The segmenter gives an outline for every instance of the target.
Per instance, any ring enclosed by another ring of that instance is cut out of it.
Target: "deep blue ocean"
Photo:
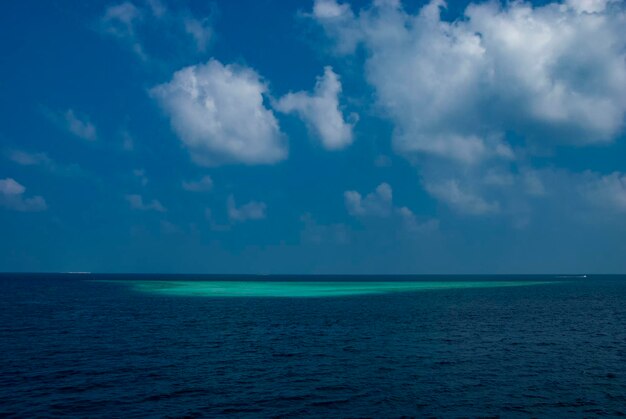
[[[624,416],[626,412],[626,276],[558,277],[554,276],[476,277],[274,277],[123,275],[4,274],[0,276],[0,416],[24,417],[49,416],[108,417],[212,417],[230,413],[236,417],[530,417],[569,417]],[[175,295],[139,291],[130,281],[191,281],[407,281],[533,281],[528,286],[433,289],[375,294],[303,297]]]

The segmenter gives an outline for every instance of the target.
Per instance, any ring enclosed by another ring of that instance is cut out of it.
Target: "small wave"
[[[349,399],[339,399],[335,400],[321,401],[310,403],[311,406],[320,407],[330,407],[338,405],[342,405],[347,403],[351,403]]]

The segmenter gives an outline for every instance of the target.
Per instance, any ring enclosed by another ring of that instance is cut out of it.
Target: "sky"
[[[467,2],[375,0],[106,1],[9,1],[4,3],[0,23],[0,271],[217,273],[390,274],[626,273],[626,6],[622,0],[568,0],[561,2]]]

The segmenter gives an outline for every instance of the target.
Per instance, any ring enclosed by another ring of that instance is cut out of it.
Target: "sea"
[[[0,417],[185,418],[230,416],[248,418],[290,417],[333,418],[468,417],[613,417],[626,415],[626,276],[577,275],[427,276],[271,276],[199,275],[11,274],[0,274]]]

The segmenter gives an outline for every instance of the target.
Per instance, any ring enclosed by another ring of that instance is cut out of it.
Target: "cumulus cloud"
[[[496,216],[508,218],[515,225],[526,224],[536,218],[539,213],[544,210],[547,202],[555,202],[554,188],[572,188],[572,184],[564,181],[555,182],[551,173],[556,169],[535,169],[522,162],[515,165],[487,165],[465,169],[448,165],[428,165],[422,168],[421,182],[426,192],[438,201],[452,209],[455,213],[473,216]]]
[[[212,58],[208,63],[188,67],[176,72],[170,82],[154,87],[151,91],[152,96],[157,100],[170,119],[173,130],[188,149],[194,162],[204,166],[214,166],[231,163],[260,164],[271,164],[287,158],[286,140],[272,111],[266,108],[263,103],[263,98],[267,88],[255,71],[249,68],[232,65],[225,65]]]
[[[133,51],[142,59],[146,58],[145,54],[136,34],[135,26],[143,17],[142,11],[130,2],[125,2],[120,4],[110,6],[105,10],[104,14],[101,18],[101,26],[103,31],[118,38],[128,40]]]
[[[608,4],[619,1],[621,0],[566,0],[566,3],[573,9],[580,13],[599,13],[605,11]]]
[[[550,167],[538,170],[524,170],[513,177],[514,184],[505,190],[510,194],[525,194],[541,209],[541,217],[545,217],[545,212],[560,218],[569,218],[575,222],[600,223],[608,221],[615,223],[616,217],[621,220],[626,212],[626,174],[618,171],[603,173],[589,170],[578,172]],[[501,211],[511,211],[511,208],[501,207]]]
[[[479,215],[496,213],[500,211],[500,206],[498,202],[488,202],[479,195],[471,191],[460,186],[459,182],[455,180],[448,180],[439,182],[426,184],[426,190],[440,200],[446,203],[459,212],[474,215]]]
[[[184,19],[185,32],[192,36],[196,44],[197,50],[204,53],[213,37],[213,30],[211,26],[209,18],[197,19],[190,17]]]
[[[153,16],[157,18],[162,18],[166,13],[168,11],[166,6],[163,1],[157,0],[147,0],[147,4]]]
[[[344,198],[347,210],[349,214],[357,216],[371,216],[386,217],[391,215],[393,209],[392,200],[392,189],[388,183],[381,183],[373,192],[368,194],[364,197],[357,191],[352,190],[344,192]]]
[[[469,29],[479,34],[486,55],[493,63],[489,68],[493,75],[491,88],[504,106],[519,103],[519,115],[505,115],[520,132],[546,140],[553,138],[560,142],[578,144],[609,142],[622,130],[626,104],[626,67],[624,63],[626,42],[623,31],[626,15],[622,6],[611,7],[608,1],[570,1],[564,5],[552,3],[542,7],[535,7],[526,3],[512,3],[508,8],[500,8],[494,5],[471,5],[466,12],[469,22]]]
[[[129,46],[132,51],[143,61],[153,60],[164,51],[168,51],[171,48],[161,48],[164,43],[179,53],[190,52],[188,46],[193,45],[196,53],[204,53],[212,40],[213,32],[210,17],[197,18],[186,9],[170,9],[162,2],[155,0],[150,0],[144,3],[135,3],[128,1],[107,7],[99,19],[99,28],[103,33],[116,38]],[[194,43],[188,42],[190,37]],[[158,49],[153,46],[150,45],[159,45]],[[159,42],[154,42],[155,38]]]
[[[626,213],[626,175],[622,172],[602,173],[590,170],[578,172],[550,167],[538,170],[522,170],[513,177],[513,185],[501,187],[503,193],[508,194],[510,199],[497,201],[490,199],[490,203],[497,202],[501,213],[510,213],[516,223],[524,220],[527,224],[533,219],[539,222],[548,219],[556,219],[559,223],[572,222],[579,224],[598,225],[607,223],[618,226]],[[526,196],[528,201],[521,200],[521,196]]]
[[[29,166],[41,168],[50,173],[63,176],[72,176],[84,174],[83,170],[76,164],[65,165],[57,163],[46,154],[41,152],[35,153],[29,152],[22,150],[8,150],[7,155],[8,159],[22,166]]]
[[[228,217],[231,222],[243,222],[249,220],[258,220],[266,218],[266,211],[267,205],[263,202],[251,201],[241,206],[237,207],[234,197],[232,195],[228,197],[227,204],[227,211]]]
[[[346,122],[339,106],[339,98],[342,88],[339,78],[329,65],[324,70],[324,75],[318,78],[313,93],[303,92],[289,93],[278,100],[275,104],[275,109],[284,113],[296,113],[302,118],[311,133],[320,140],[323,146],[329,150],[337,150],[345,148],[353,142],[353,123]],[[356,120],[356,113],[351,117]]]
[[[626,212],[626,174],[616,172],[606,175],[601,175],[591,172],[585,172],[583,178],[579,185],[579,189],[584,197],[594,206],[619,212]]]
[[[47,209],[47,205],[45,201],[41,196],[25,197],[26,188],[12,178],[7,178],[3,179],[0,179],[0,206],[11,210],[23,212],[32,212],[43,211]]]
[[[207,175],[203,177],[197,181],[183,181],[182,184],[183,189],[187,191],[197,192],[210,191],[213,187],[213,181],[211,177]]]
[[[422,223],[418,222],[416,215],[407,207],[396,207],[393,203],[393,192],[391,186],[386,183],[380,183],[375,190],[364,197],[361,193],[353,190],[345,191],[344,196],[345,205],[348,212],[351,216],[366,218],[370,217],[375,218],[395,218],[400,220],[406,230],[413,231],[427,231],[437,229],[439,223],[435,220],[429,220]]]
[[[321,224],[309,213],[305,213],[300,218],[300,220],[303,224],[303,229],[301,232],[301,240],[304,242],[316,244],[320,245],[328,243],[341,244],[346,244],[350,242],[350,230],[345,224]]]
[[[348,4],[339,4],[334,0],[318,0],[314,2],[313,10],[313,14],[315,17],[323,20],[328,19],[335,19],[340,18],[346,16],[352,18],[353,16],[352,12]]]
[[[64,117],[65,125],[69,132],[78,137],[85,140],[90,141],[95,141],[97,138],[96,128],[90,121],[87,117],[79,118],[71,108],[65,112]]]
[[[144,211],[149,211],[166,212],[165,208],[159,201],[154,199],[149,202],[144,202],[143,196],[136,194],[130,194],[125,197],[129,203],[131,208],[134,209]]]
[[[418,221],[417,217],[409,208],[405,207],[401,207],[396,210],[397,214],[400,218],[404,227],[407,231],[418,232],[426,232],[438,230],[439,226],[439,221],[436,219],[429,219],[423,222]]]
[[[47,165],[51,164],[52,160],[44,153],[30,153],[25,151],[19,150],[12,150],[8,152],[8,158],[12,161],[20,165],[27,166],[36,166]]]
[[[317,0],[312,14],[343,46],[347,37],[364,45],[367,51],[366,76],[377,92],[380,106],[396,122],[395,145],[402,152],[419,152],[435,154],[470,162],[509,153],[497,136],[511,126],[523,135],[543,141],[556,141],[572,144],[609,142],[621,131],[626,110],[626,68],[624,64],[626,41],[622,31],[626,17],[622,5],[617,2],[580,0],[535,7],[525,2],[513,2],[503,6],[493,2],[468,5],[463,19],[448,23],[440,18],[440,8],[445,7],[444,1],[433,0],[415,15],[407,14],[397,1],[379,1],[356,16],[348,5],[329,0]],[[358,36],[344,34],[345,28],[354,28]]]
[[[341,54],[354,52],[357,45],[362,40],[363,36],[359,21],[357,20],[349,4],[345,3],[341,4],[334,0],[315,0],[311,16],[324,26],[327,33],[335,40],[337,52]]]
[[[107,7],[101,19],[104,26],[104,29],[114,35],[122,37],[133,35],[135,32],[135,25],[142,17],[143,13],[132,2],[123,2],[123,3]]]
[[[351,54],[361,47],[365,53],[364,71],[367,82],[375,89],[378,110],[394,123],[393,141],[394,149],[420,167],[422,182],[430,194],[460,211],[473,214],[493,214],[501,209],[499,202],[487,197],[486,188],[525,183],[524,191],[537,197],[543,193],[537,179],[514,174],[515,180],[512,184],[510,172],[518,162],[518,151],[553,148],[557,144],[577,146],[607,143],[615,140],[623,131],[626,112],[626,39],[623,35],[626,17],[624,2],[605,0],[573,0],[536,6],[523,2],[490,2],[469,4],[462,17],[454,21],[442,20],[440,13],[445,4],[442,0],[433,0],[414,14],[405,11],[398,0],[374,1],[371,7],[354,12],[348,3],[339,3],[335,0],[316,0],[311,15],[334,41],[338,54]],[[512,137],[518,142],[515,149],[508,143]]]

